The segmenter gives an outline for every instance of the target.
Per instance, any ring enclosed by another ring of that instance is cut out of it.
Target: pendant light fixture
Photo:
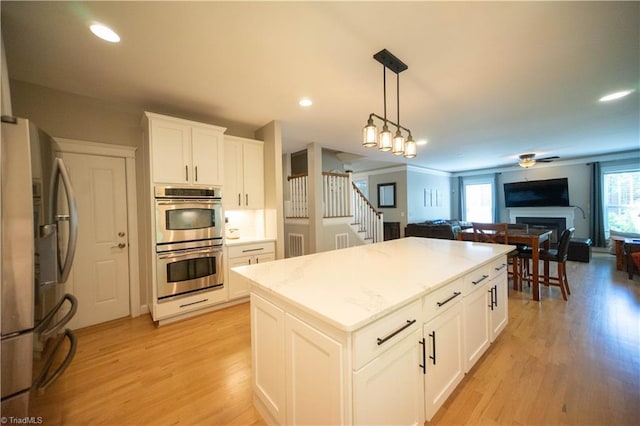
[[[380,151],[390,151],[396,155],[403,155],[407,158],[414,158],[417,153],[416,143],[413,139],[410,129],[403,126],[400,123],[399,80],[399,74],[409,67],[388,51],[384,49],[372,56],[383,65],[383,86],[384,116],[382,117],[374,113],[370,113],[367,124],[363,129],[363,146],[368,147],[373,147],[377,146]],[[396,73],[397,79],[397,122],[393,122],[387,118],[386,88],[386,70],[387,68]],[[374,122],[374,117],[383,122],[382,130],[379,134],[377,128]],[[396,127],[395,135],[394,136],[389,128],[389,124]],[[401,130],[404,130],[407,134],[406,140]]]

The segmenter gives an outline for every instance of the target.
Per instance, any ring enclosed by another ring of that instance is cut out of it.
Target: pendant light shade
[[[367,124],[363,129],[363,147],[374,147],[378,145],[378,133],[377,128],[374,123],[372,117],[370,117]]]
[[[417,146],[411,135],[412,134],[409,134],[404,146],[404,157],[407,158],[413,158],[416,156],[417,152]]]
[[[395,155],[403,155],[405,147],[405,140],[400,131],[400,129],[397,129],[396,133],[393,139],[393,144],[392,153]]]
[[[383,127],[382,132],[380,132],[379,138],[378,149],[381,151],[390,151],[392,148],[392,136],[391,132],[388,128],[386,121]]]

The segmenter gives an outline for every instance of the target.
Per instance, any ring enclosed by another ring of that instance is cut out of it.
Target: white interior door
[[[67,166],[77,200],[78,210],[78,244],[70,278],[67,282],[66,290],[78,298],[78,310],[68,327],[75,329],[123,317],[130,314],[127,208],[125,159],[121,158],[71,153],[64,153],[63,158]]]

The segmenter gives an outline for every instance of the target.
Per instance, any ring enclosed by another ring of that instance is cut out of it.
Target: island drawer
[[[402,340],[402,338],[411,333],[415,330],[422,327],[422,317],[420,300],[417,300],[386,316],[381,318],[359,330],[354,333],[353,342],[354,351],[353,362],[353,369],[357,370]]]
[[[464,291],[467,295],[489,282],[494,274],[494,263],[489,264],[485,265],[478,268],[472,272],[464,276]]]
[[[455,304],[461,300],[464,286],[463,279],[459,279],[445,285],[434,292],[424,297],[424,305],[423,309],[425,317],[424,320],[426,322]]]
[[[501,257],[501,258],[495,261],[491,264],[491,268],[490,272],[491,278],[492,279],[501,275],[502,274],[507,272],[508,268],[508,262],[506,257]]]

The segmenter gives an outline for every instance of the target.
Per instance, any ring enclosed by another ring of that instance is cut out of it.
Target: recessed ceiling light
[[[90,29],[94,35],[106,41],[114,43],[120,42],[120,38],[118,34],[108,27],[102,24],[96,23],[90,25]]]
[[[299,101],[299,105],[303,107],[308,107],[312,105],[314,103],[308,98],[303,98]]]
[[[428,140],[424,139],[419,139],[421,140],[417,140],[416,143],[418,145],[426,145],[428,142]]]
[[[625,91],[621,91],[609,94],[604,96],[599,99],[600,102],[606,102],[614,100],[619,99],[628,95],[634,91],[635,90],[623,90]]]

